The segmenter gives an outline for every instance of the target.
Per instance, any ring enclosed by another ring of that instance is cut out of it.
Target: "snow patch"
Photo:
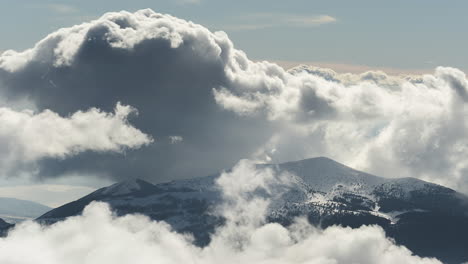
[[[141,182],[136,179],[132,179],[134,180],[130,180],[117,183],[106,188],[102,191],[102,194],[106,195],[117,196],[129,194],[139,190],[141,190]]]

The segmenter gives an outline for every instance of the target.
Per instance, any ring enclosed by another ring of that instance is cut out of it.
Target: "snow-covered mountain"
[[[0,197],[0,217],[12,223],[20,222],[21,221],[30,219],[34,219],[38,217],[52,209],[52,208],[35,202],[24,200],[17,199],[13,198]]]
[[[468,198],[464,195],[445,187],[413,178],[388,179],[361,172],[345,166],[330,159],[324,157],[280,164],[264,164],[257,167],[267,167],[279,172],[290,171],[293,184],[281,196],[273,201],[267,219],[287,225],[297,216],[306,216],[312,223],[325,227],[336,224],[353,227],[370,224],[377,224],[383,227],[389,236],[394,238],[396,242],[404,245],[420,256],[433,256],[450,263],[457,263],[468,261],[468,252],[465,248],[468,244]],[[205,177],[168,182],[154,185],[143,180],[135,179],[122,182],[98,190],[78,200],[52,210],[41,216],[36,220],[49,224],[80,213],[86,205],[93,201],[103,201],[109,203],[117,214],[140,213],[147,215],[153,219],[167,221],[176,231],[192,233],[201,246],[209,242],[209,234],[224,220],[210,213],[221,200],[221,192],[216,186],[215,181],[219,174]]]

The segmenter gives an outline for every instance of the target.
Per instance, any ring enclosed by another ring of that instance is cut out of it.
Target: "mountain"
[[[86,205],[93,201],[100,201],[109,203],[118,215],[123,215],[131,213],[139,213],[144,214],[155,220],[164,220],[171,224],[173,228],[181,232],[189,232],[194,233],[197,240],[202,244],[206,244],[209,239],[209,234],[213,231],[220,220],[212,216],[207,214],[209,207],[213,205],[221,199],[219,191],[215,186],[215,176],[211,176],[196,179],[177,181],[155,185],[139,179],[134,179],[114,184],[108,187],[102,188],[80,199],[52,210],[46,213],[37,219],[39,222],[50,224],[61,220],[67,217],[80,214]]]
[[[11,222],[19,222],[24,220],[38,218],[36,217],[40,216],[53,208],[34,202],[30,201],[11,198],[0,197],[0,217],[7,220]]]
[[[5,221],[4,220],[0,218],[0,229],[2,229],[10,226],[10,224]]]
[[[2,219],[0,217],[0,237],[4,236],[11,227],[15,225],[10,224]]]
[[[446,187],[412,178],[387,179],[358,171],[327,158],[322,157],[280,164],[263,164],[257,166],[261,168],[267,167],[279,172],[290,171],[293,184],[281,197],[274,200],[269,211],[268,220],[288,226],[296,216],[306,216],[311,223],[325,228],[332,225],[341,225],[355,228],[362,225],[375,224],[379,225],[399,244],[405,245],[416,254],[422,256],[436,257],[448,263],[458,263],[468,261],[468,197]],[[78,200],[49,211],[36,220],[49,224],[81,213],[84,207],[92,201],[108,202],[118,215],[133,213],[145,214],[153,219],[167,221],[176,231],[193,233],[197,243],[202,246],[208,243],[210,235],[224,220],[209,213],[211,209],[221,201],[221,194],[215,183],[219,174],[210,176],[185,180],[179,180],[155,185],[138,179],[118,183],[98,190]]]

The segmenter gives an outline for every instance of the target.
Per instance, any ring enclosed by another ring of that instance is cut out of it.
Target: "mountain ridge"
[[[294,179],[294,185],[271,204],[267,217],[269,221],[289,225],[296,216],[306,216],[309,222],[324,228],[333,225],[348,226],[354,228],[364,225],[379,225],[398,243],[407,247],[419,256],[437,257],[448,263],[456,263],[468,261],[468,253],[460,245],[468,245],[468,198],[452,189],[413,178],[384,178],[358,171],[325,157],[315,158],[278,164],[257,164],[257,168],[269,168],[279,174],[289,172]],[[154,184],[138,179],[133,179],[102,188],[82,198],[52,210],[36,219],[40,222],[50,224],[61,220],[69,216],[80,214],[85,206],[93,201],[108,202],[117,215],[136,213],[147,215],[152,219],[167,221],[177,232],[187,232],[193,234],[198,245],[202,246],[207,244],[216,227],[223,223],[223,219],[210,213],[223,198],[215,182],[219,174],[209,176]],[[424,236],[437,247],[420,240]],[[446,242],[449,236],[460,238],[450,242]]]

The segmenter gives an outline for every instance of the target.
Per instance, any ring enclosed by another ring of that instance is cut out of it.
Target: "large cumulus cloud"
[[[304,219],[298,219],[292,226],[284,227],[278,224],[265,222],[265,210],[269,203],[269,198],[284,186],[288,186],[286,175],[276,175],[269,169],[255,170],[253,163],[244,160],[230,172],[222,174],[218,181],[218,185],[224,195],[225,202],[219,211],[227,220],[224,226],[220,227],[213,236],[210,244],[203,248],[195,247],[190,236],[173,232],[167,223],[151,221],[142,215],[114,216],[104,203],[93,203],[86,207],[82,216],[72,217],[51,226],[44,227],[32,222],[22,223],[13,229],[6,238],[0,238],[0,263],[30,264],[81,263],[93,264],[111,263],[116,264],[123,263],[201,263],[205,264],[218,263],[253,263],[284,264],[303,263],[326,264],[334,263],[389,264],[397,263],[412,264],[439,264],[439,260],[428,258],[420,258],[404,247],[396,245],[386,237],[382,229],[374,226],[366,226],[356,229],[336,227],[320,230],[312,226]],[[22,254],[26,249],[29,254]]]
[[[241,157],[247,156],[257,148],[254,143],[265,141],[268,137],[269,123],[261,120],[242,119],[224,110],[217,105],[212,94],[212,87],[228,86],[229,80],[225,66],[233,61],[234,53],[246,60],[243,54],[233,49],[232,44],[224,33],[211,33],[204,27],[166,15],[157,14],[150,10],[142,10],[133,14],[128,12],[110,13],[95,21],[60,30],[46,37],[33,48],[22,52],[7,51],[0,56],[0,93],[3,98],[0,102],[17,107],[29,102],[39,111],[49,109],[62,115],[67,115],[81,109],[95,107],[110,112],[118,101],[138,108],[139,116],[131,120],[134,126],[159,140],[138,151],[127,150],[125,156],[86,153],[64,160],[50,159],[40,162],[40,175],[51,176],[65,174],[82,170],[96,174],[112,175],[116,180],[131,176],[157,180],[166,180],[179,177],[202,176],[232,165]],[[184,139],[178,144],[173,144],[174,135]]]
[[[52,33],[29,50],[23,52],[7,51],[0,56],[0,103],[6,106],[19,108],[29,106],[40,110],[49,109],[63,115],[94,107],[110,112],[117,101],[137,107],[141,115],[131,121],[135,127],[158,139],[147,148],[126,151],[126,157],[96,153],[84,153],[64,160],[48,159],[39,164],[40,174],[50,176],[79,171],[83,168],[88,172],[109,174],[118,179],[133,175],[157,181],[173,178],[203,175],[232,165],[242,157],[251,157],[259,160],[279,162],[322,155],[383,176],[413,176],[438,182],[468,192],[467,157],[467,129],[465,124],[467,92],[467,81],[464,73],[456,69],[445,67],[437,68],[434,74],[421,76],[389,76],[382,72],[369,72],[361,74],[339,74],[327,69],[302,67],[287,71],[274,64],[266,62],[253,62],[241,51],[237,50],[224,32],[211,32],[199,25],[149,10],[134,12],[109,13],[96,20]],[[175,136],[184,140],[172,145]]]

